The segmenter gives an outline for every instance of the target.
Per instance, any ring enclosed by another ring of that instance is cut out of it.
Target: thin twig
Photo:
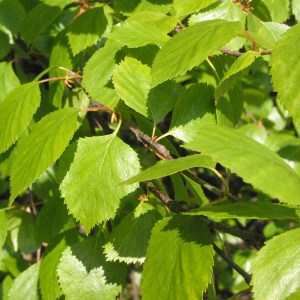
[[[231,55],[237,57],[239,57],[246,53],[247,52],[243,52],[235,51],[231,50],[225,47],[220,50],[223,54]],[[264,50],[259,53],[262,55],[268,55],[272,54],[272,50]]]
[[[250,285],[251,280],[252,276],[249,274],[238,265],[228,256],[219,248],[213,243],[213,248],[215,252],[219,255],[235,270],[243,277],[248,285]]]
[[[239,229],[240,228],[235,228],[227,226],[224,224],[215,222],[209,219],[206,219],[205,222],[210,228],[227,233],[234,236],[238,237],[257,249],[259,249],[263,246],[265,239],[263,235],[253,232],[251,232]]]

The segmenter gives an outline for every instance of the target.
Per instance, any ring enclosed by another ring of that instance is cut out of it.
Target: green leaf
[[[298,22],[299,22],[300,18],[300,1],[298,0],[292,0],[292,10],[293,14]]]
[[[45,253],[43,253],[43,257],[41,261],[39,276],[39,283],[43,300],[51,300],[59,298],[62,293],[58,280],[57,268],[58,268],[62,254],[68,245],[78,242],[77,234],[76,230],[71,230],[66,232],[62,235],[57,236],[49,245]]]
[[[88,47],[93,45],[96,41],[102,37],[107,26],[107,20],[103,11],[103,7],[95,7],[97,8],[90,9],[85,12],[76,18],[67,29],[67,34],[70,46],[72,50],[73,55],[77,54]]]
[[[38,247],[35,238],[35,228],[32,216],[30,213],[23,211],[25,210],[19,210],[15,209],[7,212],[6,217],[7,217],[8,233],[9,231],[8,237],[10,240],[12,247],[14,251],[20,251],[26,253],[32,253],[36,251]]]
[[[0,153],[5,152],[18,138],[22,134],[26,128],[33,115],[36,111],[40,103],[40,92],[39,87],[37,82],[31,82],[20,86],[12,90],[5,98],[0,105]]]
[[[72,299],[76,300],[87,299],[99,299],[100,294],[102,300],[109,300],[114,299],[121,292],[122,288],[121,284],[125,281],[126,276],[124,266],[120,264],[105,261],[105,258],[103,254],[100,250],[102,245],[99,242],[100,237],[96,236],[67,248],[63,253],[57,271],[59,278],[59,282],[63,292],[66,296],[66,299]]]
[[[148,101],[149,110],[151,117],[155,125],[162,121],[167,114],[172,110],[180,94],[185,90],[181,85],[176,83],[172,81],[168,81],[161,84],[150,90]]]
[[[255,187],[274,197],[278,197],[280,201],[295,205],[300,204],[298,187],[300,183],[300,176],[291,168],[275,153],[265,146],[240,133],[232,129],[218,125],[204,125],[194,134],[194,139],[183,147],[193,150],[201,152],[202,154],[211,156],[214,160],[229,168]]]
[[[153,64],[153,72],[152,85],[153,87],[169,79],[171,79],[182,73],[187,71],[198,65],[206,59],[210,55],[224,46],[228,42],[237,35],[237,33],[241,28],[241,22],[230,22],[223,20],[210,20],[199,23],[184,30],[178,33],[167,42],[158,53]],[[214,39],[210,39],[213,35]]]
[[[266,242],[266,245],[258,252],[251,269],[253,276],[252,281],[254,296],[255,299],[260,300],[271,300],[275,299],[282,300],[287,298],[291,294],[299,289],[300,283],[299,279],[300,273],[299,263],[300,247],[299,248],[300,240],[300,229],[297,228],[281,234]]]
[[[137,175],[122,183],[128,184],[132,184],[137,182],[146,181],[172,175],[173,174],[195,167],[214,168],[215,164],[214,163],[209,156],[205,156],[201,154],[195,154],[197,155],[192,155],[171,160],[163,160],[159,161],[153,166],[143,171]]]
[[[152,229],[155,224],[161,217],[157,210],[155,209],[149,204],[141,202],[135,210],[122,219],[122,221],[113,229],[108,242],[104,246],[104,250],[107,260],[112,261],[116,260],[127,263],[137,263],[135,262],[143,263],[145,258],[146,252]]]
[[[151,75],[150,74],[150,68],[139,61],[135,59],[130,57],[126,57],[117,67],[114,73],[113,78],[113,82],[116,90],[118,94],[127,105],[146,117],[148,114],[147,99],[150,88]]]
[[[122,198],[130,193],[135,191],[138,185],[118,185],[123,181],[137,174],[140,170],[139,161],[136,152],[114,135],[107,135],[105,136],[95,137],[80,139],[78,143],[78,148],[74,160],[69,171],[61,184],[60,189],[64,198],[69,211],[84,227],[87,233],[97,224],[114,217],[119,206]],[[93,197],[90,196],[92,192]]]
[[[30,184],[59,158],[67,146],[77,128],[77,117],[78,109],[74,108],[65,108],[49,114],[36,124],[29,135],[22,140],[18,145],[16,151],[16,158],[13,163],[10,180],[11,186],[10,204],[12,203],[16,196],[30,185]]]
[[[209,230],[206,225],[202,222],[201,217],[191,217],[179,215],[171,218],[166,218],[156,223],[151,236],[147,252],[143,270],[142,292],[144,300],[153,299],[161,300],[170,299],[202,299],[202,294],[206,289],[211,279],[213,263],[213,251],[211,243],[211,236]]]
[[[177,18],[168,16],[162,13],[154,12],[149,12],[148,11],[134,14],[127,19],[125,21],[121,26],[116,26],[108,37],[119,42],[122,44],[132,48],[144,46],[148,44],[155,44],[161,46],[171,38],[168,35],[168,33],[173,30],[176,25],[178,21]]]
[[[87,63],[84,69],[83,79],[82,83],[85,88],[89,94],[92,98],[113,109],[116,106],[119,99],[113,102],[112,103],[111,98],[105,98],[104,93],[105,85],[109,82],[114,71],[116,67],[116,55],[118,51],[122,48],[121,44],[112,40],[108,40],[105,45],[94,53]]]
[[[0,285],[0,294],[2,295],[2,299],[8,299],[8,293],[13,283],[13,281],[14,281],[12,276],[10,275],[6,275],[2,281]]]
[[[289,17],[290,1],[288,0],[282,0],[279,2],[275,0],[263,0],[263,1],[269,10],[270,13],[273,21],[282,23],[282,22],[286,21]]]
[[[12,44],[10,43],[11,35],[10,31],[4,26],[0,24],[0,42],[1,46],[0,51],[0,59],[2,59],[6,57],[9,53],[12,47]]]
[[[260,57],[260,53],[258,52],[253,51],[249,51],[244,54],[235,60],[234,62],[227,71],[218,85],[215,91],[214,95],[216,99],[218,99],[226,93],[229,89],[233,88],[237,81],[240,80],[242,75],[244,75],[244,71],[246,71],[248,67],[250,67],[255,60],[259,57]]]
[[[210,20],[218,19],[222,19],[230,21],[239,21],[243,24],[244,24],[246,17],[246,16],[242,9],[235,3],[231,0],[225,0],[219,5],[215,8],[211,10],[196,14],[192,15],[189,20],[189,24],[190,26],[203,21]]]
[[[290,29],[284,34],[276,45],[271,57],[271,69],[272,81],[275,89],[278,93],[278,99],[287,110],[296,122],[300,122],[300,108],[298,104],[300,100],[300,87],[299,83],[300,77],[300,55],[297,49],[300,42],[300,24],[297,24]]]
[[[0,3],[0,24],[2,24],[7,28],[14,34],[16,35],[18,32],[23,21],[25,17],[26,13],[23,6],[22,5],[18,0],[2,0]]]
[[[201,209],[197,209],[190,212],[187,214],[192,214],[203,215],[208,217],[229,219],[227,218],[238,218],[261,219],[284,219],[299,220],[300,216],[300,209],[283,205],[266,202],[247,202],[235,203],[227,202],[225,203],[202,207]]]
[[[185,16],[189,14],[194,13],[203,9],[212,4],[216,2],[215,0],[174,0],[174,7],[176,11],[178,16]]]
[[[265,49],[273,49],[280,38],[284,32],[285,32],[289,29],[289,25],[272,22],[264,22],[251,13],[249,13],[247,17],[248,29],[249,32],[251,36],[252,36],[259,46]]]
[[[0,64],[0,104],[2,103],[3,99],[7,96],[9,92],[20,85],[20,82],[17,76],[16,76],[12,67],[12,63],[2,62]]]
[[[1,249],[5,242],[7,234],[8,227],[6,215],[4,210],[0,210],[0,249]]]
[[[15,279],[13,284],[9,292],[8,296],[8,300],[17,300],[21,299],[28,300],[37,300],[39,299],[38,282],[38,277],[40,264],[36,263],[31,266],[23,272]]]
[[[181,94],[175,106],[172,117],[169,134],[174,136],[184,141],[190,140],[193,136],[195,129],[199,127],[202,124],[208,124],[216,123],[215,110],[215,105],[213,95],[214,91],[213,87],[202,83],[193,85],[187,90]]]
[[[45,31],[62,11],[64,6],[59,3],[63,1],[56,1],[49,1],[48,0],[46,4],[45,1],[41,2],[37,5],[28,13],[24,19],[20,28],[20,33],[25,42],[29,44],[33,43],[39,35]]]

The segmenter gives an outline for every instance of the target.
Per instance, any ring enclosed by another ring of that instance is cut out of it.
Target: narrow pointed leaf
[[[18,138],[22,134],[26,128],[33,115],[36,111],[40,103],[40,92],[39,88],[38,83],[34,82],[35,83],[28,83],[20,86],[14,89],[8,94],[0,105],[0,153],[6,151]]]
[[[216,99],[220,98],[223,95],[230,89],[234,87],[235,84],[240,78],[251,64],[254,62],[256,58],[260,57],[260,53],[258,52],[252,51],[248,51],[248,52],[244,54],[235,60],[235,62],[231,65],[218,85],[215,91],[214,95]]]
[[[79,139],[77,151],[69,171],[61,184],[60,189],[64,198],[69,211],[75,218],[81,222],[87,232],[97,224],[114,217],[119,206],[122,198],[135,190],[138,185],[118,185],[123,181],[137,174],[140,168],[136,152],[114,135],[103,136]]]
[[[34,264],[24,271],[15,279],[13,284],[9,292],[8,296],[8,300],[17,300],[21,299],[26,300],[38,300],[39,298],[38,283],[38,278],[40,263],[35,263],[37,264]]]
[[[49,114],[39,121],[28,136],[18,144],[16,151],[16,158],[13,163],[11,175],[11,190],[10,203],[12,203],[16,196],[34,182],[39,175],[40,175],[58,159],[68,145],[77,127],[77,116],[78,110],[75,108],[66,108]]]
[[[157,210],[154,209],[151,205],[142,202],[135,210],[122,219],[122,220],[112,231],[109,237],[109,242],[104,245],[104,250],[107,260],[112,261],[116,260],[127,263],[137,263],[135,262],[143,263],[145,258],[146,252],[152,229],[155,224],[161,217]]]
[[[170,160],[163,160],[159,161],[153,166],[143,171],[137,175],[124,182],[126,184],[130,184],[143,181],[147,181],[167,176],[192,168],[196,167],[213,168],[215,165],[211,158],[207,156],[201,154],[198,154],[185,157],[181,157],[176,159]]]
[[[202,222],[201,217],[175,216],[172,218],[166,218],[157,222],[153,229],[148,248],[144,265],[142,287],[143,299],[147,300],[154,299],[160,300],[171,299],[202,299],[202,294],[206,289],[211,279],[213,263],[213,251],[211,243],[211,237],[208,227]]]
[[[71,24],[68,29],[68,33],[67,34],[69,42],[73,55],[77,54],[88,47],[93,45],[97,40],[101,38],[106,28],[107,24],[107,20],[104,14],[103,7],[99,7],[90,9],[85,12],[76,18]]]
[[[122,289],[122,283],[124,283],[126,277],[124,265],[106,261],[104,256],[101,252],[101,245],[99,242],[100,238],[96,236],[84,241],[73,245],[69,247],[63,252],[57,272],[59,277],[59,282],[63,292],[66,296],[66,299],[80,300],[83,299],[99,299],[108,300],[115,299]]]
[[[211,20],[199,23],[184,30],[177,34],[168,41],[158,53],[153,64],[152,76],[153,74],[152,83],[153,87],[169,79],[171,79],[189,70],[203,62],[207,57],[216,51],[220,50],[223,46],[236,36],[237,32],[241,29],[241,22],[231,22],[223,20]],[[213,35],[214,39],[210,39]]]
[[[300,55],[298,50],[298,46],[300,43],[300,24],[297,24],[290,29],[281,37],[274,50],[271,57],[271,72],[274,88],[278,93],[278,99],[288,111],[296,122],[300,122],[300,108],[299,104],[300,98],[300,87],[299,83],[300,77]]]
[[[202,124],[216,124],[215,109],[215,102],[213,96],[214,91],[213,87],[205,84],[196,84],[192,86],[185,92],[181,94],[174,108],[170,127],[171,127],[169,134],[174,136],[184,141],[187,141],[191,139],[195,130]]]
[[[282,158],[265,146],[242,134],[232,129],[217,125],[206,125],[199,128],[194,136],[194,140],[183,146],[189,149],[202,152],[203,154],[211,156],[214,160],[229,168],[255,187],[272,196],[278,198],[283,202],[294,205],[300,204],[298,185],[300,185],[300,177]]]
[[[254,298],[258,300],[284,300],[291,294],[299,289],[300,285],[299,277],[300,275],[300,266],[299,262],[300,250],[299,243],[300,245],[300,230],[299,228],[293,229],[278,236],[267,242],[265,246],[259,251],[255,260],[252,266],[251,271],[253,274],[252,282],[254,295]]]
[[[117,26],[108,37],[130,47],[140,47],[144,46],[148,44],[155,44],[160,46],[170,39],[168,33],[173,30],[176,25],[178,21],[175,17],[171,17],[161,13],[151,12],[141,12],[135,14],[131,16],[123,23],[121,27]]]
[[[4,210],[0,210],[0,250],[5,242],[7,234],[8,227],[6,215]]]
[[[229,202],[225,203],[211,206],[205,206],[200,209],[193,210],[188,214],[194,214],[203,215],[208,217],[223,218],[238,218],[261,219],[281,219],[300,220],[300,209],[296,207],[291,207],[284,205],[275,204],[267,202],[253,202],[233,203]]]
[[[150,74],[150,68],[139,61],[135,59],[130,57],[126,57],[118,66],[114,73],[113,78],[113,82],[115,87],[118,94],[127,105],[132,108],[136,111],[143,115],[147,117],[148,114],[147,99],[150,88],[151,75]]]

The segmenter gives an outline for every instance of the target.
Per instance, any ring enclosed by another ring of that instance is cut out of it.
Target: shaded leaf
[[[111,262],[107,262],[101,250],[101,245],[99,242],[100,237],[96,236],[67,248],[63,253],[58,268],[59,283],[67,299],[81,300],[82,299],[99,299],[99,295],[101,295],[101,299],[106,300],[114,299],[121,292],[122,288],[121,284],[125,281],[125,269],[123,265]]]
[[[168,81],[161,84],[150,90],[148,101],[149,110],[151,117],[155,125],[162,121],[167,114],[172,110],[179,96],[184,90],[182,86],[172,81]]]
[[[112,261],[116,260],[127,263],[137,263],[135,262],[143,263],[145,258],[146,252],[152,229],[155,224],[161,217],[157,210],[147,203],[141,202],[137,208],[122,219],[122,221],[113,229],[111,234],[110,234],[108,243],[104,245],[104,250],[107,260]]]
[[[137,174],[140,168],[136,152],[114,135],[107,135],[105,136],[95,137],[80,139],[78,143],[78,148],[69,171],[61,184],[60,189],[64,198],[69,211],[84,227],[87,233],[97,224],[114,217],[119,206],[122,198],[134,191],[138,185],[127,186],[118,184]]]
[[[82,83],[91,97],[96,100],[99,100],[99,102],[113,109],[116,105],[119,99],[112,101],[110,97],[105,97],[104,90],[106,85],[110,80],[117,63],[116,60],[116,55],[118,51],[122,48],[121,44],[112,40],[107,40],[105,45],[94,53],[87,63],[84,69],[83,79]]]
[[[20,274],[14,281],[8,295],[8,300],[17,300],[21,299],[26,300],[38,300],[39,298],[38,287],[38,277],[40,264],[36,263],[31,266]]]
[[[107,24],[107,20],[103,11],[103,7],[95,7],[97,8],[90,9],[85,12],[76,18],[71,24],[68,28],[67,33],[68,38],[70,46],[72,50],[73,55],[77,54],[88,47],[93,45],[97,40],[101,38],[106,28]]]
[[[191,168],[198,167],[210,168],[214,168],[215,164],[214,163],[209,156],[205,156],[201,154],[195,154],[197,155],[192,155],[171,160],[163,160],[159,161],[153,166],[143,171],[137,175],[122,183],[126,184],[130,184],[143,181],[147,181],[171,175]]]
[[[191,139],[193,135],[195,130],[202,124],[208,124],[216,123],[215,112],[215,105],[213,95],[214,90],[212,86],[209,86],[205,84],[195,84],[188,88],[185,92],[181,94],[175,106],[172,117],[169,134],[174,136],[184,141],[187,141]]]
[[[241,22],[231,22],[223,20],[209,20],[194,25],[178,33],[167,42],[158,53],[153,64],[153,70],[152,87],[153,87],[163,82],[191,69],[205,60],[210,55],[221,48],[234,37],[241,28]],[[214,39],[210,39],[213,34]]]
[[[31,82],[20,86],[12,90],[5,98],[0,105],[0,153],[6,151],[18,138],[23,132],[26,128],[33,115],[36,111],[40,103],[40,92],[39,87],[37,82]]]
[[[263,0],[264,3],[267,7],[268,8],[271,15],[273,21],[278,22],[282,22],[286,21],[289,17],[290,1],[288,0],[282,0],[279,2],[275,0]]]
[[[258,52],[253,51],[249,51],[244,54],[235,60],[234,62],[227,71],[218,85],[215,91],[214,95],[216,99],[218,99],[223,95],[230,89],[234,87],[235,83],[239,80],[243,74],[244,76],[244,72],[248,67],[252,65],[256,58],[260,57],[260,53]]]
[[[67,146],[77,128],[77,116],[78,110],[75,108],[66,108],[50,113],[39,121],[28,136],[19,143],[16,150],[17,155],[13,163],[10,180],[11,190],[10,203],[12,203],[16,196],[30,185],[30,184],[59,158]]]
[[[213,263],[213,251],[211,243],[211,236],[208,228],[202,221],[200,217],[191,217],[179,215],[172,218],[165,218],[157,223],[153,229],[144,264],[142,285],[143,299],[163,299],[202,299],[202,292],[206,290],[211,278]]]
[[[300,242],[300,229],[297,228],[281,234],[266,242],[266,245],[258,252],[251,269],[253,276],[252,281],[254,296],[256,300],[271,300],[275,299],[282,300],[287,298],[291,294],[299,289],[300,283],[299,279],[300,273],[299,260],[300,250],[299,246]]]
[[[148,44],[155,44],[160,46],[170,39],[168,33],[173,30],[176,25],[178,21],[177,18],[168,16],[162,13],[154,12],[147,12],[135,13],[123,22],[122,26],[116,26],[113,30],[108,37],[130,47],[139,47],[144,46]]]
[[[113,78],[113,82],[116,90],[118,94],[127,105],[146,117],[148,114],[147,99],[150,88],[150,83],[151,79],[150,72],[150,68],[139,61],[135,59],[130,57],[126,57],[117,67],[114,73]]]
[[[291,116],[293,117],[296,122],[300,122],[300,108],[298,104],[300,100],[300,88],[299,84],[300,76],[300,55],[297,49],[300,42],[300,24],[297,24],[287,31],[281,38],[272,52],[271,61],[271,72],[274,88],[278,93],[278,99],[288,111]]]
[[[194,210],[188,213],[191,214],[203,215],[208,217],[219,218],[238,218],[261,219],[284,219],[299,220],[300,216],[300,209],[291,207],[284,205],[275,204],[267,202],[245,202],[237,203],[225,202],[227,203],[217,204],[218,205],[205,206],[200,209]]]
[[[203,125],[194,136],[194,140],[183,146],[189,149],[202,152],[203,154],[211,156],[214,160],[229,168],[255,187],[272,196],[277,197],[283,202],[296,205],[300,203],[298,193],[298,187],[300,183],[300,176],[291,168],[275,153],[265,146],[240,133],[232,129],[218,125]]]

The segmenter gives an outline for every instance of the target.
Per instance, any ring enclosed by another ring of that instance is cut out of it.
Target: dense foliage
[[[300,1],[244,0],[124,0],[109,1],[39,0],[0,0],[0,291],[0,298],[12,300],[57,299],[155,299],[252,299],[263,300],[300,299],[300,138],[300,24]]]

